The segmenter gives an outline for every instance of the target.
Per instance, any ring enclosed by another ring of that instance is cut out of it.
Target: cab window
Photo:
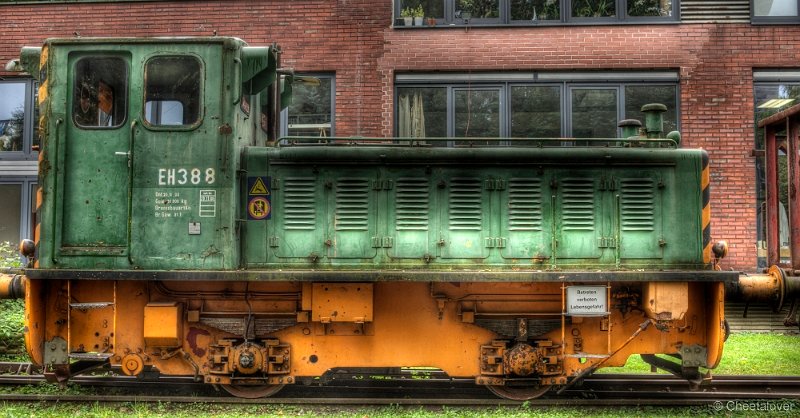
[[[145,100],[144,119],[150,126],[190,126],[199,123],[201,116],[202,67],[200,62],[197,58],[189,56],[159,56],[147,61],[145,69]]]
[[[127,64],[123,59],[112,57],[87,57],[77,61],[74,73],[73,88],[73,120],[76,125],[83,128],[113,128],[122,125],[125,121],[127,110]]]

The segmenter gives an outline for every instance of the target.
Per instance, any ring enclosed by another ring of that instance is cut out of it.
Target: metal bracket
[[[680,353],[683,367],[707,367],[707,348],[699,345],[685,345],[680,348]]]
[[[43,358],[44,365],[53,365],[68,364],[69,362],[67,343],[63,338],[55,337],[53,339],[44,343]]]
[[[393,188],[393,180],[375,180],[372,182],[373,190],[379,191],[382,190],[392,190]]]
[[[393,237],[372,237],[372,247],[375,248],[392,248],[393,246]]]
[[[507,238],[501,237],[486,237],[485,239],[484,237],[485,243],[485,247],[488,248],[506,248]]]
[[[616,238],[612,237],[599,237],[598,240],[598,247],[601,248],[616,248],[617,246],[617,242]]]
[[[617,180],[613,178],[601,178],[599,182],[599,190],[602,191],[613,191],[617,190],[619,186],[618,184],[618,180]]]
[[[506,188],[506,181],[502,179],[488,179],[484,181],[484,186],[486,190],[505,190]]]

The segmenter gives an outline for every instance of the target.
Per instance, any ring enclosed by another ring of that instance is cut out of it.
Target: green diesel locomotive
[[[625,138],[603,140],[535,139],[495,141],[460,138],[449,148],[441,138],[278,138],[280,113],[291,96],[292,71],[281,68],[277,47],[252,47],[233,37],[200,38],[49,39],[42,48],[25,48],[17,65],[38,78],[42,142],[35,246],[23,250],[33,260],[22,276],[5,278],[10,294],[24,291],[26,302],[26,343],[32,358],[60,381],[93,367],[110,364],[133,376],[152,369],[166,375],[189,375],[243,397],[268,396],[285,385],[309,380],[341,367],[376,368],[428,365],[453,376],[471,378],[506,399],[529,399],[556,388],[564,388],[602,367],[621,365],[633,354],[696,383],[719,362],[725,336],[724,285],[738,279],[738,273],[718,271],[710,239],[708,156],[703,150],[679,148],[678,137],[662,138],[658,105],[647,106],[648,120],[642,134],[636,122],[626,121]]]

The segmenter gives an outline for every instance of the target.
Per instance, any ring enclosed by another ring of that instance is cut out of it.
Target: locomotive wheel
[[[551,386],[549,385],[542,385],[518,387],[512,387],[496,385],[490,385],[486,387],[495,395],[502,398],[517,401],[524,401],[534,399],[540,397],[550,390]]]
[[[239,385],[232,384],[228,385],[221,385],[224,390],[233,396],[240,398],[251,399],[255,399],[267,397],[274,395],[284,387],[284,385]]]

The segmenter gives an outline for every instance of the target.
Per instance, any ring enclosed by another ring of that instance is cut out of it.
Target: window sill
[[[610,20],[594,21],[591,19],[581,19],[568,22],[556,21],[519,22],[509,23],[438,23],[435,25],[407,26],[400,24],[392,25],[392,29],[403,30],[439,29],[454,28],[522,28],[545,27],[587,26],[620,26],[643,25],[675,25],[683,23],[678,20],[618,20]]]

